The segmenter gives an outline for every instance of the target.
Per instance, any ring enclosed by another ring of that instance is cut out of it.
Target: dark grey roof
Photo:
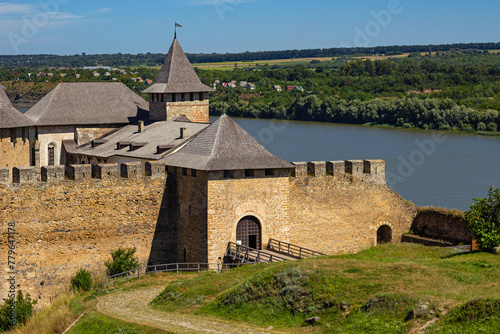
[[[201,82],[176,38],[174,39],[160,72],[155,83],[144,91],[144,93],[178,93],[201,92],[209,92],[215,90],[201,83]]]
[[[0,128],[12,128],[25,127],[33,125],[33,122],[19,111],[13,107],[2,85],[0,85]]]
[[[227,170],[260,169],[293,168],[293,165],[275,156],[267,150],[256,140],[229,117],[227,115],[223,115],[211,125],[197,135],[183,147],[170,154],[164,158],[166,165],[201,170]]]
[[[115,130],[93,141],[98,145],[93,146],[89,143],[70,150],[69,153],[102,158],[109,158],[113,156],[119,156],[140,159],[155,160],[159,160],[169,153],[167,150],[157,155],[157,145],[165,149],[174,150],[202,130],[209,126],[209,124],[199,123],[195,123],[188,120],[183,122],[183,115],[166,121],[155,122],[144,126],[144,131],[139,133],[137,124],[128,125]],[[117,142],[123,145],[132,145],[139,147],[131,152],[127,146],[117,150]],[[180,128],[186,128],[187,134],[187,138],[180,139]]]
[[[28,117],[39,126],[70,125],[92,125],[115,124],[126,124],[134,121],[138,118],[146,117],[148,113],[149,105],[146,101],[120,82],[77,82],[73,83],[60,83],[25,114]]]

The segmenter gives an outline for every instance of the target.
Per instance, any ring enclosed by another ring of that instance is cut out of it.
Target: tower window
[[[204,100],[204,96],[203,93],[199,93],[199,100],[202,101]]]
[[[10,131],[11,142],[16,142],[17,134],[17,132],[15,128],[12,128]]]

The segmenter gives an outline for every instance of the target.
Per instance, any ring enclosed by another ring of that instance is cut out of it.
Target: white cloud
[[[188,4],[191,5],[232,5],[234,6],[243,3],[249,3],[259,1],[257,0],[190,0]]]
[[[31,5],[23,5],[6,2],[0,2],[0,15],[17,14],[26,14],[31,12],[35,10],[35,7]]]
[[[104,13],[108,12],[112,10],[112,8],[101,8],[96,12],[99,13]]]
[[[84,16],[78,16],[70,13],[60,12],[48,12],[47,14],[52,18],[58,20],[63,20],[78,19],[86,17]]]

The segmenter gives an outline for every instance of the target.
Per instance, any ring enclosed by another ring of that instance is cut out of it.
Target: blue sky
[[[184,26],[178,30],[178,38],[185,51],[191,53],[233,52],[361,46],[431,44],[470,42],[500,42],[500,0],[490,0],[364,0],[183,0],[46,0],[32,1],[16,0],[0,1],[0,54],[74,54],[85,52],[89,54],[104,53],[166,53],[172,40],[175,20]]]

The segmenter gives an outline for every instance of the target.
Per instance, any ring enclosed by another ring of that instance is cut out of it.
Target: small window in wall
[[[11,142],[16,142],[17,136],[17,129],[13,128],[15,129],[11,129],[10,132]]]
[[[52,144],[48,146],[48,165],[52,166],[55,165],[55,146]]]
[[[273,169],[266,169],[265,172],[265,176],[272,177],[270,176],[275,176],[275,170]]]
[[[197,174],[195,169],[191,169],[191,177],[196,178]]]
[[[187,168],[182,168],[182,174],[183,176],[187,176]]]
[[[224,178],[227,179],[234,179],[234,171],[229,170],[225,170],[224,173]]]
[[[26,139],[26,131],[27,129],[26,128],[22,128],[22,138],[24,142]]]
[[[250,170],[245,170],[245,177],[255,177],[255,170],[249,169]]]
[[[164,100],[165,94],[160,94],[160,99],[163,104]]]
[[[203,93],[199,93],[199,100],[202,101],[204,100],[204,96]]]
[[[181,101],[185,101],[185,93],[182,93],[181,96]]]
[[[190,101],[194,101],[195,100],[194,97],[194,93],[190,93]]]

